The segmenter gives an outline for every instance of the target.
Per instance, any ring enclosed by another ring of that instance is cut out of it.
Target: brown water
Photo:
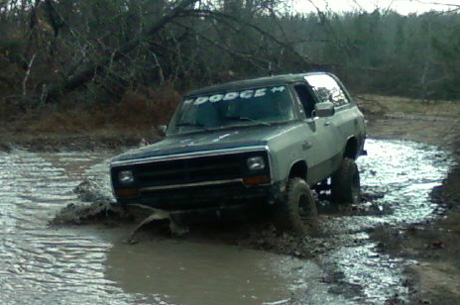
[[[162,294],[156,298],[175,304],[260,304],[264,302],[289,300],[292,295],[302,289],[305,279],[300,282],[295,273],[305,275],[304,270],[308,272],[308,276],[313,284],[321,279],[321,270],[314,264],[287,257],[281,257],[265,252],[246,250],[237,247],[184,242],[162,241],[155,243],[143,242],[140,246],[118,245],[109,252],[107,259],[107,276],[118,282],[125,292],[135,294],[156,291]]]
[[[436,205],[430,202],[429,193],[432,187],[440,184],[450,164],[447,154],[433,147],[407,142],[370,140],[367,148],[370,154],[360,160],[363,187],[366,192],[384,194],[384,197],[363,203],[374,212],[359,216],[345,216],[338,213],[327,213],[322,217],[327,233],[326,241],[339,241],[340,246],[313,261],[305,260],[232,246],[204,242],[196,243],[159,237],[145,240],[135,245],[128,245],[125,241],[135,224],[116,223],[110,227],[101,225],[49,227],[48,223],[58,211],[70,203],[82,204],[72,190],[88,176],[99,185],[98,192],[110,198],[107,169],[107,153],[31,153],[15,150],[11,154],[0,153],[0,301],[1,305],[24,304],[193,304],[199,305],[230,304],[382,304],[397,293],[403,301],[408,293],[403,283],[405,279],[402,270],[409,262],[380,255],[375,251],[375,245],[368,237],[367,230],[382,225],[400,226],[424,221],[436,216]],[[330,275],[339,274],[339,280],[329,281]]]
[[[19,151],[8,154],[0,153],[0,288],[1,304],[136,304],[140,303],[167,304],[256,304],[287,303],[292,296],[302,292],[313,283],[319,288],[317,294],[328,295],[326,286],[320,282],[322,273],[319,267],[314,263],[260,251],[247,250],[236,247],[201,243],[177,242],[171,240],[145,241],[136,245],[129,245],[124,242],[134,225],[121,225],[115,228],[106,228],[99,226],[87,226],[49,227],[48,223],[60,209],[70,203],[78,203],[78,199],[72,190],[88,175],[105,181],[106,163],[102,162],[107,156],[102,153],[43,153],[37,154]],[[108,184],[100,188],[107,192]],[[341,296],[332,297],[341,301]]]

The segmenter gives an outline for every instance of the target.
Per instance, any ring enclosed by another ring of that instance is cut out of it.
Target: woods
[[[354,92],[406,96],[423,100],[444,99],[460,99],[460,61],[460,6],[452,6],[450,11],[403,16],[391,10],[377,9],[373,12],[358,11],[340,14],[321,10],[306,14],[299,14],[285,2],[274,0],[226,0],[208,1],[186,0],[171,1],[165,0],[2,0],[0,4],[0,96],[2,105],[19,105],[23,108],[33,108],[45,104],[58,104],[68,101],[87,104],[114,104],[129,93],[148,97],[149,90],[167,87],[180,92],[199,86],[248,77],[284,73],[321,70],[336,73]]]

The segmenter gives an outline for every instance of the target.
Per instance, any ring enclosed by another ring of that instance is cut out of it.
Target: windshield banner
[[[207,96],[202,96],[191,98],[184,100],[184,104],[190,104],[199,105],[203,104],[207,102],[214,103],[224,101],[231,101],[239,99],[240,100],[247,100],[264,96],[268,94],[274,94],[284,92],[286,88],[285,86],[278,86],[276,87],[265,88],[242,90],[244,91],[236,91],[218,94]]]

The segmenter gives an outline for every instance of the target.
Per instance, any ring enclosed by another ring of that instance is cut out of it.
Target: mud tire
[[[316,233],[318,228],[318,217],[316,205],[316,202],[308,185],[302,178],[293,178],[288,180],[285,199],[277,203],[273,212],[272,221],[277,229],[298,235],[311,235]]]
[[[344,158],[341,163],[339,170],[331,177],[331,195],[333,203],[342,204],[357,204],[361,201],[360,178],[358,168],[354,160],[350,158]]]

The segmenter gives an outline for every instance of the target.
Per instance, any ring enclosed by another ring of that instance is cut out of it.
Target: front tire
[[[276,204],[273,216],[273,222],[276,227],[281,230],[300,235],[317,233],[318,225],[318,217],[315,199],[313,198],[311,190],[306,182],[300,178],[293,178],[288,180],[285,199]]]
[[[344,158],[341,163],[339,170],[331,177],[331,189],[332,201],[336,203],[343,204],[358,204],[361,200],[360,177],[359,173],[358,168],[354,160],[350,158]]]

